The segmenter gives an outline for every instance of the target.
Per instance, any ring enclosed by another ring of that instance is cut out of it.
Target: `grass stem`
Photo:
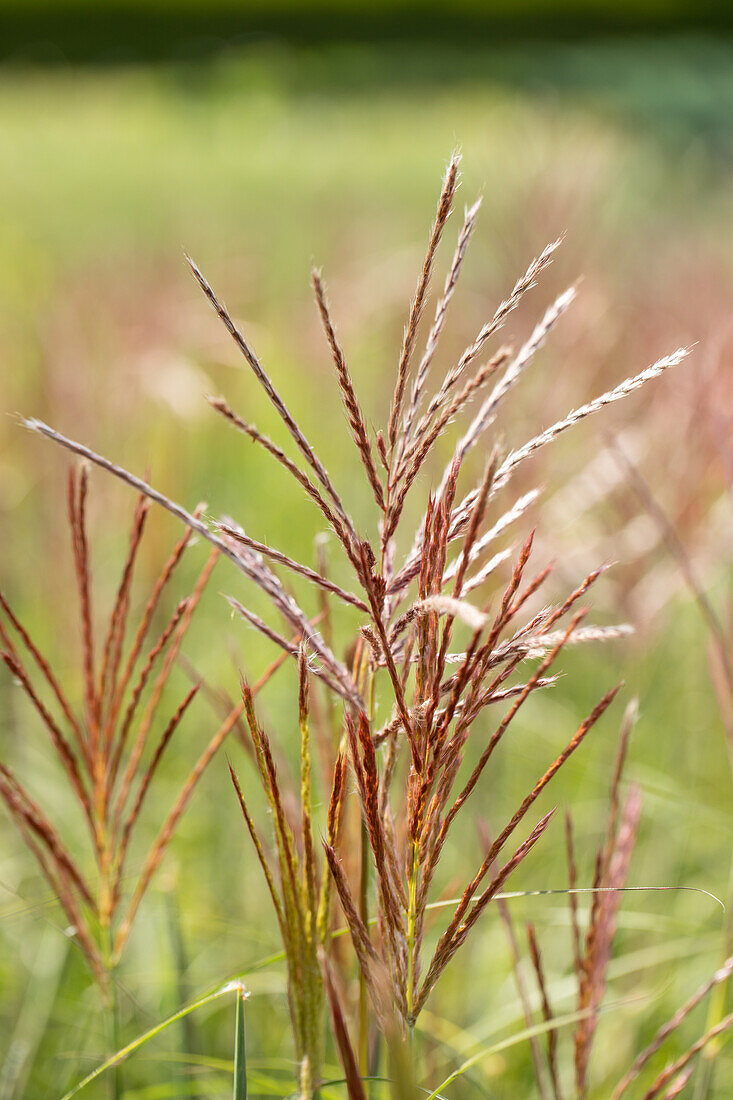
[[[364,971],[360,967],[359,976],[359,1030],[358,1053],[360,1074],[367,1077],[369,1070],[369,1004],[368,993]],[[368,898],[369,876],[370,844],[367,824],[362,816],[360,832],[360,849],[361,855],[360,878],[360,915],[365,927],[369,926]]]
[[[240,987],[237,991],[235,1025],[234,1081],[233,1090],[233,1100],[247,1100],[246,1048],[245,1037],[244,1004],[246,997],[244,989]]]

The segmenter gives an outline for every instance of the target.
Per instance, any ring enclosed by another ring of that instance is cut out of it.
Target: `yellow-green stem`
[[[412,1017],[414,1006],[415,942],[417,917],[418,844],[413,840],[411,844],[411,854],[408,885],[407,944],[407,978],[406,1001],[408,1020],[409,1034],[412,1035],[413,1021]]]
[[[368,992],[364,973],[360,968],[359,975],[359,1027],[358,1054],[360,1071],[363,1077],[369,1076],[369,1013]],[[360,833],[360,914],[365,926],[369,928],[368,896],[370,853],[370,844],[368,828],[362,814]],[[367,685],[368,715],[371,722],[374,709],[375,677],[369,675],[368,663],[364,662],[362,666],[364,678],[368,677]]]
[[[112,960],[112,953],[113,949],[110,923],[104,923],[101,929],[102,943],[106,967],[106,980],[103,995],[108,1018],[110,1055],[114,1055],[120,1048],[117,989],[115,978],[115,966]],[[116,1064],[112,1069],[110,1077],[110,1094],[111,1100],[121,1100],[123,1090],[121,1068]]]
[[[369,1021],[368,1004],[368,993],[364,973],[360,968],[359,975],[359,1045],[358,1052],[360,1072],[364,1077],[368,1076],[368,1025]],[[366,928],[369,926],[368,901],[369,867],[369,837],[366,824],[362,816],[360,835],[361,860],[360,877],[360,915]]]

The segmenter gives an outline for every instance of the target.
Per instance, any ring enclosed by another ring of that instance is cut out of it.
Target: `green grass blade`
[[[610,887],[586,887],[516,891],[497,893],[494,900],[501,901],[560,895],[597,895],[607,893],[651,893],[660,892],[695,893],[710,899],[726,913],[726,904],[721,898],[704,888],[690,886],[640,885],[638,886]],[[426,906],[427,910],[431,911],[455,906],[460,902],[461,898],[450,898],[431,903]]]
[[[427,1100],[446,1100],[441,1096],[441,1092],[472,1067],[485,1059],[509,1049],[535,1036],[541,1036],[551,1030],[556,1030],[576,1024],[590,1015],[591,1010],[586,1009],[554,1017],[550,1022],[543,1022],[521,1030],[490,1046],[483,1048],[467,1059],[442,1081],[440,1085],[427,1096]],[[628,997],[600,1007],[599,1012],[605,1015],[619,1010],[625,1006],[636,1001],[637,997]]]
[[[237,993],[235,1028],[234,1079],[233,1100],[247,1100],[247,1083],[246,1060],[244,1005],[247,994],[241,985]]]
[[[190,1013],[224,996],[241,989],[241,983],[228,982],[223,986],[191,1003],[140,1035],[134,1040],[116,1052],[108,1059],[97,1067],[63,1096],[60,1100],[69,1100],[108,1070],[117,1066],[136,1050]]]
[[[577,1012],[555,1018],[549,1023],[542,1023],[529,1028],[525,1028],[504,1040],[482,1050],[466,1060],[454,1071],[433,1091],[429,1093],[427,1100],[439,1100],[441,1092],[472,1067],[484,1059],[501,1052],[527,1040],[531,1037],[545,1034],[549,1029],[558,1029],[575,1023],[585,1018],[588,1012]]]

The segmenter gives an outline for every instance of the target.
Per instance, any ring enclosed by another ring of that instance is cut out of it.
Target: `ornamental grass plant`
[[[363,486],[339,484],[234,318],[192,259],[192,273],[277,415],[283,438],[272,439],[221,397],[209,398],[213,409],[248,444],[264,450],[311,503],[340,559],[335,567],[321,552],[311,564],[270,545],[239,518],[190,511],[139,477],[37,419],[26,426],[125,482],[139,494],[129,562],[151,500],[184,524],[182,547],[194,531],[213,546],[201,583],[222,556],[267,600],[269,618],[229,595],[230,610],[297,666],[298,692],[290,709],[300,742],[300,777],[295,781],[278,765],[278,732],[266,729],[255,708],[255,687],[243,677],[241,694],[174,808],[104,958],[116,964],[139,903],[198,774],[228,732],[242,720],[249,740],[249,770],[229,766],[234,792],[265,881],[283,944],[299,1099],[326,1094],[326,1050],[337,1049],[349,1097],[366,1097],[372,1079],[386,1077],[395,1097],[451,1095],[451,1076],[433,1091],[424,1076],[416,1024],[465,945],[494,913],[505,925],[519,987],[540,1097],[586,1096],[617,916],[637,835],[641,804],[638,788],[622,793],[622,775],[635,711],[627,710],[610,791],[608,818],[590,882],[580,884],[570,811],[563,817],[540,801],[557,774],[597,728],[612,730],[618,684],[610,684],[554,757],[537,748],[533,779],[491,836],[482,819],[495,791],[492,765],[498,753],[512,755],[512,726],[527,702],[554,688],[566,647],[608,644],[632,632],[628,623],[593,624],[588,603],[607,566],[602,561],[563,589],[551,561],[536,561],[528,515],[539,490],[515,491],[516,472],[575,425],[660,379],[688,355],[675,349],[517,445],[507,446],[505,405],[577,296],[572,286],[546,305],[519,346],[498,341],[509,317],[538,284],[561,244],[557,239],[538,253],[457,360],[440,364],[440,344],[481,204],[466,208],[442,287],[434,292],[436,259],[456,203],[460,158],[454,154],[447,167],[396,360],[393,384],[380,410],[363,408],[320,271],[311,272],[315,302],[345,412],[346,438],[358,456]],[[61,904],[88,905],[106,932],[115,916],[127,841],[162,753],[197,690],[195,685],[181,702],[132,794],[141,756],[134,740],[127,766],[121,766],[129,724],[116,725],[131,675],[120,675],[128,581],[124,577],[98,670],[93,664],[83,523],[84,466],[71,510],[82,609],[86,695],[75,756],[40,711],[89,820],[103,887],[98,903],[66,854],[7,777],[2,791],[11,813],[47,862]],[[518,868],[553,843],[567,845],[571,931],[569,961],[578,986],[571,1057],[562,1053],[538,936],[531,924],[525,932],[541,1010],[538,1024],[522,970],[520,942],[504,897]],[[478,826],[472,873],[455,898],[446,899],[454,822],[473,814]],[[646,1089],[645,1097],[678,1095],[687,1084],[697,1054],[731,1025],[725,1016]],[[688,1014],[685,1006],[619,1081],[615,1096],[640,1080],[653,1053]],[[172,618],[159,650],[172,639],[167,669],[196,602],[196,592]],[[73,729],[73,715],[31,644],[29,649]],[[585,888],[592,898],[587,928],[581,933],[576,893]],[[257,821],[251,792],[255,783],[263,792],[270,815]],[[30,684],[9,644],[6,662],[30,694]],[[354,520],[361,493],[370,500],[370,523]],[[728,979],[728,960],[697,997]],[[244,1050],[241,991],[238,995],[237,1049]],[[304,581],[315,591],[316,612],[300,594]],[[90,932],[89,963],[103,973]]]

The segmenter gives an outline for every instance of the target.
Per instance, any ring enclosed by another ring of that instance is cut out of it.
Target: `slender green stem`
[[[401,1090],[403,1095],[413,1098],[417,1096],[416,1085],[417,1078],[414,1029],[415,1025],[414,1013],[417,915],[417,900],[419,869],[419,854],[417,841],[413,840],[411,844],[411,852],[408,887],[407,940],[407,982],[406,997],[407,1019],[407,1033],[403,1053],[400,1059],[402,1063],[400,1074],[402,1081]]]
[[[233,1100],[247,1100],[247,1082],[244,1007],[244,1003],[246,996],[244,989],[240,987],[237,992],[236,1005],[235,1030],[234,1080],[233,1091]]]
[[[368,992],[364,973],[360,968],[359,975],[359,1030],[358,1053],[360,1072],[363,1078],[369,1075],[369,1011]],[[360,834],[360,914],[365,926],[369,928],[368,895],[371,851],[368,828],[362,814]],[[368,704],[368,715],[371,722],[374,711],[375,685],[375,677],[369,674],[368,664],[364,662],[364,675],[369,677],[366,689]]]
[[[359,975],[359,1032],[358,1053],[360,1072],[365,1077],[368,1073],[368,1050],[369,1028],[368,993],[364,973],[360,968]],[[369,924],[368,901],[369,871],[369,863],[370,853],[368,829],[362,815],[360,835],[361,864],[360,871],[360,915],[366,928]]]
[[[111,1057],[120,1047],[119,1010],[114,970],[110,969],[107,974],[107,981],[103,996],[105,1005],[108,1029],[108,1046]],[[121,1068],[117,1065],[113,1065],[109,1080],[109,1090],[111,1100],[121,1100],[123,1089]]]
[[[415,945],[417,915],[417,881],[419,868],[418,863],[418,847],[416,842],[412,840],[410,867],[408,886],[407,941],[407,978],[406,1001],[409,1028],[411,1035],[413,1024],[412,1016],[414,1005]]]
[[[417,1080],[415,1058],[415,1048],[414,1025],[408,1023],[407,1034],[403,1035],[398,1028],[394,1028],[387,1037],[389,1076],[391,1082],[390,1095],[394,1100],[418,1100],[420,1092],[417,1087]]]
[[[120,1049],[119,1009],[115,968],[111,960],[113,947],[111,929],[110,925],[105,923],[101,930],[104,953],[107,965],[105,986],[102,993],[107,1015],[109,1039],[109,1050],[111,1056]],[[121,1100],[123,1091],[122,1072],[119,1065],[114,1065],[110,1077],[110,1100]]]
[[[110,1053],[116,1052],[120,1047],[119,1008],[117,993],[117,987],[114,972],[110,974],[111,982],[110,986],[111,994],[110,1017],[111,1048]],[[118,1065],[113,1068],[111,1076],[111,1091],[113,1100],[121,1100],[123,1092],[122,1068]]]

